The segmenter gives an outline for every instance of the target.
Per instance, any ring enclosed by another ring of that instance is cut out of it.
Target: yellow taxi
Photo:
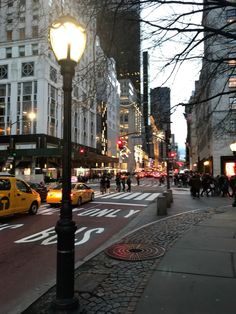
[[[90,188],[90,187],[83,183],[77,182],[79,183],[72,183],[71,186],[71,204],[74,206],[80,206],[82,203],[95,200],[94,199],[94,190]],[[58,185],[48,191],[46,200],[47,204],[53,205],[57,205],[61,203],[62,199],[62,184],[58,184]]]
[[[38,209],[41,204],[41,199],[39,194],[34,190],[23,180],[10,175],[0,175],[0,217],[6,216],[18,213],[27,212],[30,214],[34,215],[37,213]]]

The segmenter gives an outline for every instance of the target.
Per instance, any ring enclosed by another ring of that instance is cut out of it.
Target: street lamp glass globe
[[[64,16],[53,22],[49,30],[49,38],[51,45],[53,51],[58,62],[64,60],[72,60],[77,63],[80,59],[85,49],[86,43],[86,36],[85,29],[73,18],[69,16]]]
[[[36,114],[34,112],[30,112],[29,114],[28,112],[28,116],[30,120],[34,120],[36,118]]]
[[[236,142],[232,142],[234,143],[230,144],[230,148],[232,152],[236,152]]]

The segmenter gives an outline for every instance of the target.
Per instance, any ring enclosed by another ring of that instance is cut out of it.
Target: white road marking
[[[108,196],[107,194],[103,196],[100,197],[104,199],[113,197],[117,195],[120,195],[120,192],[116,192],[118,193],[110,193]]]
[[[93,204],[94,203],[99,204],[104,204],[117,205],[122,206],[120,205],[132,206],[147,207],[147,204],[137,204],[127,203],[123,203],[107,202],[101,202],[94,200]]]
[[[154,200],[156,198],[160,195],[162,194],[160,193],[153,193],[153,194],[146,198],[145,200],[150,201]]]
[[[152,194],[153,193],[144,193],[139,196],[134,199],[136,200],[142,200],[148,196]]]
[[[132,193],[122,199],[132,199],[141,194],[140,192],[134,192],[136,193]]]

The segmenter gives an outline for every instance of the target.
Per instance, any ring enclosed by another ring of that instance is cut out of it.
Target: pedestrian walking
[[[100,190],[102,194],[106,193],[106,181],[104,176],[103,176],[100,181]]]
[[[125,191],[126,177],[124,176],[122,176],[121,179],[122,191],[125,192]]]
[[[137,184],[139,187],[140,183],[140,178],[139,174],[136,175]]]
[[[127,192],[131,192],[131,182],[132,182],[130,177],[129,175],[126,181],[128,187],[127,188]]]
[[[200,177],[198,174],[194,174],[190,179],[189,181],[190,191],[193,198],[197,197],[198,199],[200,195],[201,182]]]
[[[115,181],[116,185],[116,191],[119,192],[121,191],[121,179],[119,174],[117,174],[116,177]]]
[[[110,180],[107,176],[105,179],[105,184],[106,192],[110,193]]]
[[[207,197],[208,197],[211,190],[210,184],[210,180],[211,181],[209,176],[208,174],[204,174],[202,178],[202,187],[201,196],[204,196],[204,192],[205,193]]]
[[[223,175],[222,177],[221,175],[220,188],[222,193],[222,197],[229,196],[229,197],[231,196],[229,190],[230,185],[229,184],[229,180],[227,176]]]

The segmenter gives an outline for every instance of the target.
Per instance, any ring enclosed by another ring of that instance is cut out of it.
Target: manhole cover
[[[105,253],[109,256],[113,258],[122,260],[131,261],[138,261],[157,258],[163,256],[165,252],[165,250],[163,247],[150,245],[142,244],[138,244],[134,243],[130,244],[126,243],[119,243],[113,245],[107,249],[106,249]]]

